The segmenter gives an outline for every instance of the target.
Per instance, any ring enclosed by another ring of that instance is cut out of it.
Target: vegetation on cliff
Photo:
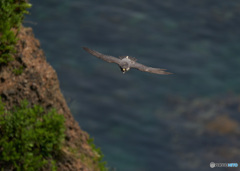
[[[26,28],[21,25],[24,13],[27,13],[26,9],[32,6],[25,0],[1,0],[0,5],[0,97],[2,101],[0,101],[0,170],[54,170],[63,171],[67,170],[98,171],[104,171],[108,170],[105,164],[102,160],[103,156],[99,148],[96,148],[92,141],[87,133],[81,130],[78,124],[73,117],[60,90],[57,75],[55,71],[46,61],[43,51],[41,50],[39,41],[35,39],[31,28]],[[29,102],[22,101],[25,99]]]
[[[31,4],[28,3],[27,0],[1,0],[0,3],[0,54],[0,66],[2,63],[6,64],[14,59],[13,58],[12,56],[14,52],[15,54],[15,47],[17,40],[17,33],[23,20],[24,14],[28,13],[27,8],[31,8]]]
[[[9,168],[19,170],[38,170],[48,164],[54,171],[56,167],[54,158],[60,155],[61,148],[65,137],[65,130],[64,119],[63,115],[59,115],[56,110],[52,110],[47,113],[45,113],[42,107],[36,104],[34,107],[29,107],[28,102],[24,100],[20,106],[16,106],[10,111],[5,110],[4,104],[2,103],[0,98],[0,166],[3,168]]]

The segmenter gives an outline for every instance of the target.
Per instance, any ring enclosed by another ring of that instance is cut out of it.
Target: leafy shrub
[[[93,151],[97,154],[95,158],[93,160],[98,163],[98,167],[100,170],[101,171],[107,171],[109,170],[106,166],[107,163],[104,161],[103,160],[104,155],[103,154],[100,148],[97,148],[95,144],[94,145],[94,140],[95,139],[92,138],[88,139],[88,143],[91,147]]]
[[[65,131],[64,120],[63,115],[59,115],[56,110],[52,110],[46,114],[41,106],[29,107],[28,102],[24,100],[19,107],[14,107],[14,109],[10,111],[6,111],[3,104],[0,99],[0,167],[10,168],[8,167],[18,170],[38,170],[44,166],[50,159],[50,165],[52,166],[52,170],[56,170],[56,166],[54,158],[60,154],[60,150],[65,136],[64,131]]]
[[[15,51],[15,45],[17,41],[16,34],[14,33],[12,29],[14,28],[18,30],[20,26],[24,16],[24,14],[29,13],[26,9],[31,7],[31,4],[27,3],[27,0],[0,0],[0,64],[5,63],[5,64],[13,60],[12,55]]]

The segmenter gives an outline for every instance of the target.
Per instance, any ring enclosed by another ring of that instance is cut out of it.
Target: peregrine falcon
[[[123,74],[128,71],[131,69],[129,68],[134,68],[140,70],[140,71],[149,72],[151,73],[165,75],[171,74],[173,73],[167,72],[165,72],[166,69],[154,68],[143,65],[137,62],[136,58],[128,56],[121,56],[118,58],[111,56],[105,55],[98,52],[90,49],[86,47],[83,47],[84,50],[93,55],[105,61],[110,63],[114,63],[118,64]]]

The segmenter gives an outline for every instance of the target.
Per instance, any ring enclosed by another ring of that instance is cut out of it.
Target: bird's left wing
[[[119,64],[120,63],[120,59],[119,59],[115,57],[102,54],[94,50],[90,49],[86,47],[83,47],[84,50],[93,55],[107,62],[111,63],[115,63]]]
[[[165,69],[155,68],[146,66],[136,62],[131,64],[131,68],[133,68],[137,69],[141,71],[148,72],[156,74],[167,75],[171,74],[173,73],[163,71],[167,69]]]

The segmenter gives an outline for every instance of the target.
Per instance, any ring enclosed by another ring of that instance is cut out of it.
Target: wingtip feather
[[[167,75],[170,75],[175,73],[167,72],[166,71]]]
[[[85,47],[81,47],[85,50],[88,50],[90,48]]]

